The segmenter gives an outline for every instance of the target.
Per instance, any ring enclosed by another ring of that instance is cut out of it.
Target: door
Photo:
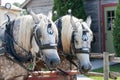
[[[109,52],[113,53],[114,52],[113,39],[112,33],[114,25],[113,22],[114,24],[115,15],[116,7],[115,6],[113,7],[105,7],[104,10],[104,19],[105,23],[104,21],[105,25],[104,23],[105,29],[105,49],[108,53]]]

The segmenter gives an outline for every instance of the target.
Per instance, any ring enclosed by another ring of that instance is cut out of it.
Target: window
[[[113,26],[113,22],[115,18],[115,11],[113,10],[109,11],[107,11],[107,30],[111,31],[109,30],[111,30]]]

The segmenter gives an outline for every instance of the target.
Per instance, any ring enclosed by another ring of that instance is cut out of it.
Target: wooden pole
[[[104,80],[109,80],[109,53],[108,52],[104,52],[103,54],[104,55],[103,58],[104,72]]]

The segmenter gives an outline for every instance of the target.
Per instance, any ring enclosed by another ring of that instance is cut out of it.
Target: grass
[[[104,80],[104,78],[102,77],[98,77],[90,76],[90,78],[92,78],[94,80]],[[117,80],[120,80],[120,77],[118,77]],[[108,80],[112,80],[114,79],[110,79]]]
[[[117,64],[110,66],[110,71],[119,72],[120,72],[120,64]],[[99,72],[103,73],[103,68],[98,68],[100,69],[92,70],[94,72]]]
[[[120,64],[117,64],[110,66],[110,71],[119,72],[120,72]],[[103,77],[101,77],[89,76],[91,78],[95,80],[103,80]],[[98,68],[100,69],[92,70],[94,72],[98,72],[103,73],[103,68]],[[118,77],[117,80],[120,80],[120,77]],[[108,79],[111,80],[113,79]]]

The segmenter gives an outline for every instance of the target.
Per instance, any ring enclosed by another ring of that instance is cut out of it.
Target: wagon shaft
[[[75,79],[75,75],[80,73],[76,70],[71,71],[73,70],[70,71],[66,71],[66,73],[69,75],[65,75],[59,71],[36,71],[34,72],[30,75],[28,80],[68,80],[72,78],[72,80],[73,80],[74,77]]]

